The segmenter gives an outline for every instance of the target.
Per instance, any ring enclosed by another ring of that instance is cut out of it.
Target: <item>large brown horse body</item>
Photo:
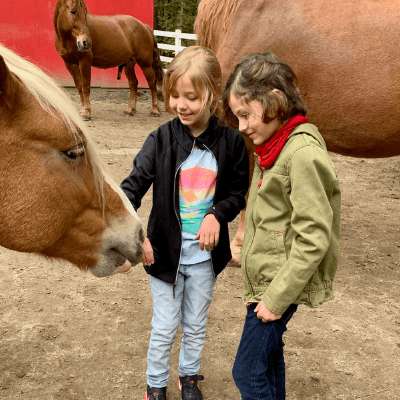
[[[49,258],[66,260],[85,270],[90,269],[95,276],[104,276],[113,274],[129,267],[126,258],[134,265],[141,260],[144,234],[141,222],[124,194],[105,172],[86,127],[68,96],[46,75],[37,67],[0,45],[0,245],[12,250],[40,254]]]
[[[89,13],[83,0],[58,0],[55,7],[53,22],[56,33],[55,45],[73,79],[81,98],[82,108],[80,112],[83,120],[91,119],[90,93],[91,71],[91,66],[103,69],[116,67],[123,68],[128,79],[130,92],[130,98],[124,114],[133,115],[136,111],[138,81],[135,72],[136,62],[142,70],[145,76],[152,94],[152,102],[151,115],[160,116],[157,94],[157,84],[161,84],[163,79],[163,70],[156,42],[151,28],[133,17],[128,15],[98,16]],[[121,74],[118,70],[118,79]]]
[[[394,0],[288,0],[228,0],[224,3],[217,0],[202,0],[199,6],[195,27],[199,45],[211,47],[220,62],[225,81],[238,62],[248,53],[270,50],[288,63],[296,73],[300,89],[308,105],[308,117],[311,123],[317,125],[326,142],[328,150],[344,155],[359,157],[387,157],[400,155],[400,71],[399,67],[400,51],[400,0]],[[235,262],[240,259],[239,251],[243,234],[243,212],[233,248]],[[246,137],[251,163],[254,168],[253,143]]]

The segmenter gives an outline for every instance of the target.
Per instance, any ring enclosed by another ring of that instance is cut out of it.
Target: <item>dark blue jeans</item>
[[[248,308],[242,335],[232,372],[235,382],[241,394],[243,400],[280,400],[285,399],[286,395],[285,386],[285,367],[283,351],[284,344],[282,339],[283,333],[287,330],[286,325],[294,313],[297,309],[297,305],[291,304],[278,321],[263,323],[257,316],[254,310],[257,304],[253,303]]]

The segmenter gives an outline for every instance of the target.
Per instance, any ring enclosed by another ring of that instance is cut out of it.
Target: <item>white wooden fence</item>
[[[195,34],[182,33],[180,29],[178,29],[173,32],[154,30],[154,36],[168,37],[175,38],[175,44],[173,45],[161,43],[158,43],[158,49],[170,50],[174,51],[176,55],[186,47],[181,45],[181,39],[189,39],[194,41],[197,40],[197,35]],[[161,61],[169,63],[174,59],[172,57],[161,56]]]

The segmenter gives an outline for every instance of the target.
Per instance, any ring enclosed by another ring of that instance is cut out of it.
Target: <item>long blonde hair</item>
[[[178,54],[170,64],[164,77],[163,86],[163,94],[165,103],[165,107],[168,112],[175,114],[171,108],[169,101],[171,93],[176,86],[178,79],[183,75],[187,73],[197,94],[202,100],[202,110],[209,108],[212,114],[222,117],[222,104],[220,100],[222,78],[221,67],[215,55],[210,49],[200,46],[192,46],[185,49]]]
[[[84,134],[86,143],[86,152],[87,160],[92,167],[96,188],[100,196],[101,202],[104,208],[104,197],[103,184],[104,176],[108,175],[105,167],[100,158],[93,142],[89,131],[66,92],[58,85],[56,81],[45,73],[35,65],[21,57],[4,46],[0,44],[0,54],[4,59],[9,70],[18,77],[23,84],[44,110],[54,116],[61,119],[69,129],[77,143],[81,143],[80,132]]]

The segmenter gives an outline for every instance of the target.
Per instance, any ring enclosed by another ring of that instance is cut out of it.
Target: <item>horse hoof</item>
[[[155,112],[151,112],[150,115],[151,116],[156,117],[160,117],[160,113],[158,112],[159,113]]]
[[[228,265],[228,266],[233,267],[241,267],[241,245],[239,248],[237,245],[231,244],[231,248],[232,258]]]
[[[81,115],[82,120],[85,121],[90,121],[91,117],[86,115]]]
[[[227,267],[240,268],[241,268],[241,262],[237,260],[232,258],[227,265]]]
[[[123,114],[125,116],[134,116],[135,113],[131,111],[130,112],[126,111],[124,111]]]

